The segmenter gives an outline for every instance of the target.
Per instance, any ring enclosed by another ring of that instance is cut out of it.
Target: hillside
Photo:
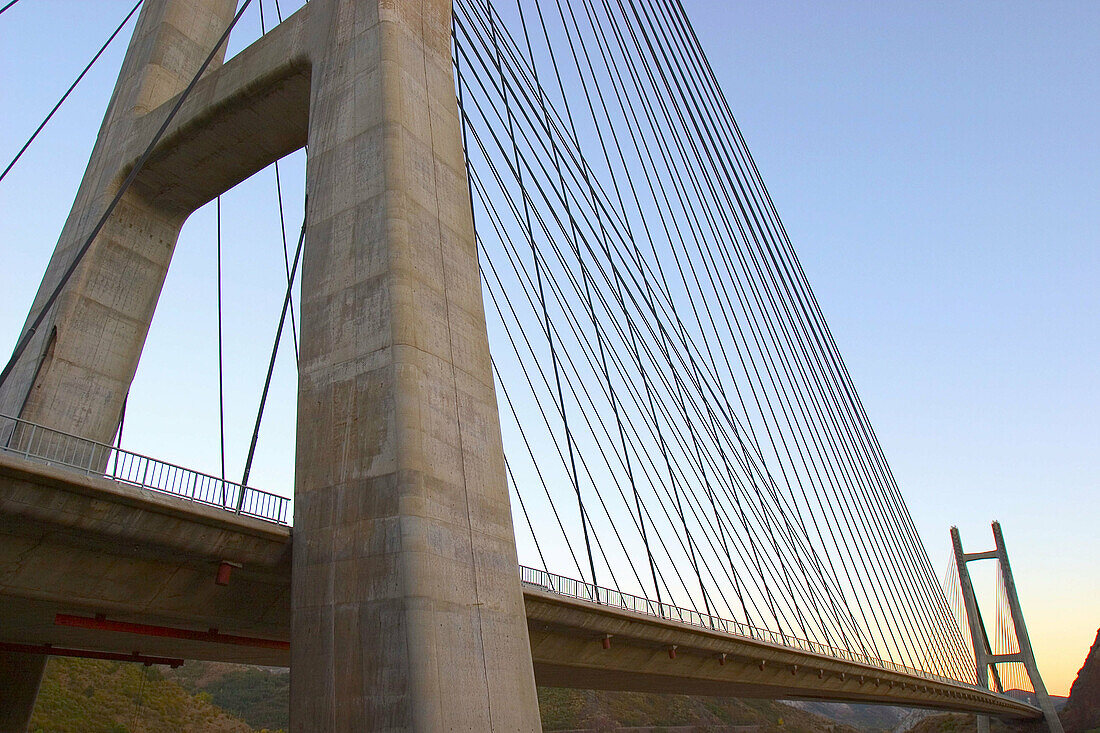
[[[934,714],[922,720],[906,733],[973,733],[976,729],[976,720],[974,715],[966,714]],[[990,733],[1049,733],[1047,726],[1042,720],[1026,721],[1003,721],[996,718],[990,718]]]
[[[783,703],[764,700],[749,700],[640,693],[619,693],[551,688],[539,688],[539,705],[545,731],[615,731],[620,729],[684,727],[684,731],[711,731],[718,733],[738,728],[744,733],[751,731],[788,731],[792,733],[827,731],[847,733],[855,730]]]
[[[189,662],[175,670],[166,670],[164,674],[190,693],[208,696],[210,702],[258,729],[282,730],[289,729],[289,670],[282,669],[202,662]]]
[[[139,664],[53,657],[47,666],[30,727],[31,733],[161,733],[167,731],[182,733],[254,733],[251,727],[212,704],[208,697],[192,695],[174,682],[165,679],[157,667],[146,668]]]
[[[781,729],[796,733],[827,730],[846,731],[850,729],[782,703],[633,693],[611,693],[550,688],[539,688],[539,702],[545,731],[572,730],[602,731],[625,727],[652,726],[691,726],[695,729],[717,731],[730,726],[747,726],[761,730]],[[191,692],[208,695],[211,702],[256,727],[288,728],[289,673],[283,670],[192,662],[164,674]]]
[[[31,733],[250,733],[285,730],[288,726],[289,674],[286,670],[192,661],[175,670],[125,663],[59,658],[49,662],[32,722]],[[545,731],[676,731],[686,733],[773,733],[855,733],[856,729],[783,703],[770,701],[539,688],[539,702]]]
[[[1066,733],[1083,733],[1100,730],[1100,629],[1096,638],[1071,688],[1069,697],[1060,715]]]
[[[909,708],[890,706],[835,702],[805,701],[788,701],[787,704],[800,709],[852,727],[862,731],[892,731],[900,726],[904,730],[909,726],[905,723],[914,723],[920,718],[925,716],[927,712]]]

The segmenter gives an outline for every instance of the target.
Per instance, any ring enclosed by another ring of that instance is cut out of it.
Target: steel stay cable
[[[216,200],[216,230],[217,290],[218,384],[220,463],[220,477],[222,484],[222,506],[227,505],[227,498],[225,488],[225,424],[223,326],[222,230],[221,201],[220,194]]]
[[[292,280],[287,286],[266,375],[250,445],[246,458],[241,484],[240,496],[236,513],[240,513],[250,472],[255,454],[264,410],[266,403],[277,355],[279,343],[282,339],[283,329],[292,293],[293,282],[304,244],[308,213],[308,195],[305,202],[303,219],[292,267]]]
[[[652,83],[656,83],[653,80],[652,73],[647,70],[647,73],[651,74],[650,75],[650,79]],[[635,39],[636,45],[637,43],[637,39],[633,35],[633,30],[631,27],[630,30],[632,35]],[[667,118],[668,116],[667,108],[665,112]],[[671,170],[675,170],[674,166]],[[671,118],[668,118],[670,121],[671,123]],[[662,101],[662,107],[664,106]],[[660,98],[658,97],[658,98],[660,102]]]
[[[678,269],[680,270],[681,274],[684,278],[685,285],[687,285],[686,280],[686,276],[684,276],[682,270],[682,266],[678,264]],[[813,563],[818,569],[819,574],[820,572],[820,560]],[[741,357],[743,365],[747,370],[748,366],[744,362],[744,356],[742,353]],[[693,224],[692,225],[694,229],[694,223],[690,219],[694,217],[689,215],[689,224]],[[685,206],[688,214],[691,215],[692,213],[690,208]],[[678,187],[677,195],[681,197],[682,202],[682,194]],[[675,168],[670,168],[670,171],[675,175]],[[606,54],[606,52],[604,51],[601,43],[601,53]],[[800,564],[801,561],[796,554],[796,559]],[[709,311],[709,307],[706,306],[706,302],[704,299],[704,305]],[[618,85],[616,83],[616,91],[618,96],[618,88],[617,90]],[[835,607],[835,600],[830,603]],[[741,396],[742,405],[744,405],[743,398]],[[589,11],[590,18],[592,15],[590,9]],[[664,152],[664,148],[665,149],[663,145],[661,147]],[[626,120],[629,126],[629,119]],[[721,340],[718,341],[721,347]],[[736,387],[736,378],[734,376],[735,383]],[[690,289],[688,293],[690,299]],[[682,235],[678,235],[680,236],[682,242]],[[736,344],[737,340],[735,339],[734,343]],[[750,431],[752,430],[750,422]],[[667,156],[667,152],[663,153]],[[739,387],[737,392],[740,392]],[[620,101],[621,103],[621,97],[619,97]],[[733,375],[731,371],[731,378]],[[699,312],[695,311],[697,315],[697,313]],[[599,37],[596,39],[599,40]],[[607,64],[610,66],[610,63]],[[641,149],[638,151],[641,152]],[[728,368],[728,361],[727,366]],[[605,60],[606,56],[605,54]],[[660,209],[657,210],[660,211]],[[677,253],[678,257],[678,251]],[[643,144],[644,146],[644,141]],[[648,176],[648,171],[647,174]],[[678,229],[678,224],[677,227]],[[696,235],[699,236],[701,235]],[[689,263],[690,265],[690,260]],[[713,355],[712,358],[713,360]]]
[[[511,467],[505,456],[505,466],[511,488],[513,489],[519,502],[531,536],[533,540],[542,565],[545,572],[549,573],[548,565],[537,538],[531,518],[524,501]]]
[[[230,33],[240,19],[252,0],[243,0],[243,3],[188,85],[179,96],[155,134],[124,180],[71,262],[61,276],[58,283],[39,309],[28,328],[18,342],[12,356],[0,373],[0,388],[4,384],[41,324],[87,252],[113,212],[138,175],[181,107],[228,38]]]
[[[508,297],[507,292],[502,291],[502,294],[506,300],[510,300]],[[489,262],[491,268],[493,267],[491,258],[487,258],[487,262]],[[531,291],[527,290],[528,296],[530,299],[531,295]],[[537,362],[536,361],[536,367],[540,369],[541,371],[541,367],[538,367]],[[546,378],[544,374],[543,375],[544,383],[546,379]],[[515,260],[512,261],[513,265],[514,267],[515,265]],[[610,433],[608,432],[608,436],[610,437]],[[604,426],[605,430],[606,432],[606,426]],[[499,303],[498,305],[498,311],[499,309]],[[530,345],[528,342],[528,346],[530,347]],[[522,367],[525,369],[526,371],[526,367]],[[536,394],[536,400],[537,398],[537,392]],[[624,497],[624,502],[625,500],[625,495]],[[667,507],[665,511],[667,512]],[[475,180],[476,182],[476,178],[475,176]],[[521,334],[522,336],[522,332],[521,330]],[[548,382],[546,382],[548,386]],[[560,456],[560,452],[559,450],[559,454]],[[582,455],[582,459],[583,461],[583,457]],[[667,549],[666,547],[666,551],[667,553]],[[675,567],[674,565],[674,569],[676,569]],[[591,348],[590,345],[589,348]],[[532,303],[533,305],[533,300]],[[590,362],[591,364],[591,359]],[[571,386],[571,381],[570,384]],[[652,517],[651,520],[652,522]],[[678,573],[678,568],[677,571]]]
[[[284,268],[289,288],[291,285],[291,277],[285,218],[279,166],[279,160],[273,162],[281,235],[284,260]],[[300,359],[299,350],[299,341],[296,326],[296,321],[293,297],[291,297],[289,307],[292,339],[295,355],[295,365],[297,370]],[[263,8],[263,0],[258,0],[258,8],[261,31],[261,36],[265,36],[267,32]],[[276,0],[276,10],[279,23],[283,22],[281,12]]]
[[[572,481],[578,503],[579,511],[593,586],[598,584],[595,569],[579,480],[576,468],[573,444],[558,375],[557,356],[550,330],[549,319],[541,289],[542,277],[541,271],[535,269],[539,285],[540,300],[543,304],[543,327],[546,334],[557,385],[558,399],[562,409],[562,419],[570,460]],[[491,25],[491,32],[494,49],[497,55],[497,67],[500,74],[501,83],[500,92],[506,108],[509,135],[513,140],[514,153],[517,159],[517,170],[519,153],[513,130],[511,109],[509,103],[508,89],[499,60],[500,53],[495,25]],[[536,247],[528,215],[527,222],[527,236],[533,255]],[[526,216],[526,197],[524,180],[521,174],[517,178],[524,203]]]
[[[492,260],[490,259],[486,261],[492,266]],[[506,299],[507,299],[507,294],[505,291],[503,294]],[[517,261],[513,260],[513,265],[515,268],[515,262]],[[528,297],[530,297],[530,291],[528,291]],[[509,255],[509,260],[510,258],[510,253]],[[543,379],[547,379],[545,378],[543,376]],[[571,324],[572,326],[572,322],[571,320]],[[591,364],[591,360],[590,358],[590,362]]]
[[[610,396],[610,400],[621,442],[623,443],[623,457],[627,474],[635,500],[640,532],[646,550],[658,606],[661,602],[660,588],[657,579],[657,574],[645,527],[645,520],[641,511],[641,500],[634,477],[628,452],[625,445],[626,438],[619,413],[618,401],[607,368],[605,349],[601,332],[597,327],[596,312],[591,300],[589,272],[582,270],[582,276],[585,287],[585,297],[599,348],[601,368]],[[537,67],[523,12],[522,0],[517,0],[517,7],[530,58],[530,67],[535,74],[533,84],[538,87]],[[555,144],[554,149],[554,160],[560,184],[564,189],[565,183],[558,159],[558,152]],[[551,61],[554,65],[555,75],[561,88],[561,80],[548,36],[546,45],[551,52]],[[580,257],[579,249],[575,247],[576,222],[567,209],[571,223],[575,256]],[[547,109],[544,95],[539,95],[540,107],[544,123],[546,123]],[[571,113],[562,87],[563,98],[566,106],[566,115],[572,126]],[[601,217],[596,213],[602,237],[607,240]],[[546,27],[542,17],[541,8],[536,4],[536,8],[545,34]],[[544,124],[548,135],[553,140],[549,125]],[[589,184],[590,194],[594,197],[594,191]]]
[[[551,438],[559,454],[568,470],[568,464],[565,464],[565,457],[562,453],[559,445],[558,445],[556,437],[554,437],[553,432],[548,419],[539,399],[537,394],[532,385],[532,391],[535,397],[541,413],[544,419],[544,421],[550,431]],[[486,281],[486,285],[494,304],[497,308],[498,312],[502,312],[500,308],[499,303],[496,298],[496,295],[491,286],[491,284]],[[582,467],[584,467],[589,476],[590,480],[595,481],[595,479],[582,453],[581,457]],[[603,500],[602,496],[597,492],[597,498],[600,499],[601,504],[608,516],[610,521],[611,517],[606,504]],[[605,553],[604,558],[609,570],[612,574],[612,578],[614,579],[614,570],[610,563],[610,562]],[[538,366],[539,374],[543,377],[544,383],[546,383],[548,388],[550,386],[545,374],[542,370],[541,366]],[[534,354],[533,347],[530,342],[526,337],[526,335],[521,332],[521,333],[528,348]],[[530,377],[525,366],[523,366],[521,361],[521,366],[530,385]],[[509,333],[509,337],[513,344],[513,348],[517,348],[515,344],[514,338],[512,338],[506,323],[503,324]],[[511,304],[509,296],[502,290],[501,292],[503,296],[508,302],[511,309]],[[560,417],[563,407],[555,401],[555,405],[559,412]],[[640,585],[640,578],[638,578],[636,569],[634,567],[632,562],[631,566]],[[495,266],[493,265],[491,260],[487,260],[494,272],[495,274]],[[476,174],[472,177],[475,183],[479,183]],[[524,292],[531,298],[532,293],[528,290]],[[522,433],[523,431],[522,425],[517,424]],[[534,300],[530,300],[532,307],[534,307]],[[623,546],[624,552],[626,552],[625,545]],[[621,537],[619,537],[620,542],[622,542]],[[585,416],[586,422],[588,418]],[[629,554],[627,554],[628,560],[629,558]],[[496,224],[494,220],[494,227]],[[533,453],[532,454],[532,458],[534,458]],[[536,366],[538,363],[536,360]],[[597,544],[598,542],[598,536],[597,538]],[[618,535],[617,529],[616,534]],[[571,383],[570,386],[572,390]],[[529,443],[528,446],[530,450]],[[480,243],[480,236],[479,241]],[[518,349],[517,354],[518,356]],[[518,415],[517,420],[518,422]]]
[[[2,181],[45,127],[92,67],[122,30],[141,5],[144,0],[138,0],[129,12],[87,64],[27,140],[0,174],[0,181]],[[0,11],[1,13],[19,0],[13,0]]]
[[[557,443],[557,439],[553,437],[553,433],[549,421],[541,404],[541,400],[538,398],[538,394],[530,380],[530,376],[525,365],[520,358],[520,364],[528,381],[528,383],[532,389],[532,393],[536,400],[536,404],[539,406],[540,414],[542,414],[544,422],[550,432],[552,441],[553,441],[560,457],[565,465],[565,457]],[[503,312],[499,305],[499,302],[496,297],[496,292],[489,283],[485,283],[489,292],[494,305],[497,309],[497,311],[503,315]],[[542,378],[544,383],[549,387],[550,385],[548,379],[542,369],[537,360],[536,359],[535,365],[538,372]],[[496,275],[495,266],[492,261],[488,256],[486,251],[486,261],[490,266],[490,270],[502,285],[500,278]],[[504,324],[505,328],[511,342],[512,342],[513,348],[517,350],[517,357],[518,355],[518,347],[515,342],[515,339],[511,337],[511,333],[505,322]],[[583,466],[591,479],[595,480],[582,454],[581,456],[582,466]],[[507,293],[501,288],[501,294],[509,304],[509,308],[514,311],[514,309],[511,305],[510,299]],[[533,354],[533,349],[530,343],[526,338],[526,337],[521,330],[521,335],[524,339],[529,351]],[[533,296],[530,290],[524,289],[529,298]],[[637,572],[635,568],[635,575],[639,582],[639,586],[641,584],[640,578],[637,577]],[[523,432],[522,424],[518,424],[520,431]],[[559,407],[556,402],[555,405],[560,411],[560,405]],[[582,414],[586,421],[587,423],[587,416]],[[530,301],[533,307],[534,305],[534,300]],[[572,390],[572,385],[569,381],[568,383]],[[534,455],[532,451],[532,459],[534,462]],[[476,174],[475,176],[474,181],[477,182]],[[528,441],[528,447],[530,451],[530,445]],[[513,266],[515,266],[515,262],[513,260]],[[502,381],[502,383],[502,389],[504,386]],[[517,324],[518,322],[518,316],[517,318]],[[518,414],[517,416],[517,422],[518,420]],[[537,463],[536,465],[536,471],[537,469]],[[606,512],[606,504],[605,507]]]
[[[566,118],[576,138],[576,131],[572,121],[572,116],[551,42],[540,6],[536,4],[536,9],[546,42],[551,62],[562,96]],[[681,507],[677,511],[680,514],[690,552],[692,566],[696,573],[707,614],[710,615],[709,599],[698,568],[691,534]],[[537,73],[537,66],[534,61],[534,57],[522,9],[522,4],[520,4],[520,17],[524,35],[528,46],[531,58],[531,67],[534,72],[533,82],[536,87],[541,88]],[[546,129],[552,145],[554,165],[558,175],[560,185],[565,189],[565,181],[561,171],[556,141],[547,124]],[[580,251],[576,244],[577,233],[575,220],[568,203],[566,200],[566,213],[570,221],[572,236],[569,240],[574,245],[575,255],[580,261]],[[587,272],[585,268],[581,273],[585,286],[585,294],[591,310],[591,298]],[[671,466],[669,466],[669,473],[674,493],[677,497],[677,504],[679,508],[678,486],[672,473]],[[545,95],[539,94],[543,122],[547,120],[545,101]],[[667,465],[668,461],[664,438],[659,432],[659,442]],[[597,220],[600,224],[601,233],[604,231],[602,221],[597,212]],[[602,353],[602,340],[599,336],[600,332],[596,329],[597,336]],[[595,196],[594,189],[589,185],[590,196]],[[593,309],[592,324],[596,325]],[[652,405],[652,395],[650,401]]]
[[[895,508],[899,505],[907,521],[909,531],[904,534],[915,558],[924,568],[924,585],[929,587],[933,595],[939,594],[940,617],[945,618],[946,602],[932,572],[927,559],[927,554],[921,546],[907,509],[901,499],[877,441],[874,437],[861,402],[851,385],[851,380],[829,332],[820,314],[820,309],[810,289],[780,221],[774,213],[774,207],[752,159],[744,145],[744,140],[729,109],[728,103],[717,84],[716,77],[701,49],[698,55],[706,72],[700,75],[707,81],[717,102],[717,107],[725,112],[734,132],[733,139],[739,142],[754,173],[751,179],[757,190],[762,192],[770,213],[793,259],[802,286],[807,292],[813,311],[822,325],[828,348],[828,354],[838,366],[841,376],[841,381],[855,408],[855,414],[864,430],[872,451],[893,489],[891,496]],[[674,6],[685,20],[685,24],[696,49],[700,48],[697,38],[678,1]],[[957,648],[962,647],[965,654],[965,646],[960,636],[955,635]],[[949,622],[946,627],[953,628]]]
[[[609,132],[615,144],[616,149],[623,164],[624,170],[628,168],[618,137],[615,132],[615,128],[611,121],[610,115],[607,110],[606,101],[604,101],[602,92],[598,83],[594,86],[601,101],[601,105],[608,120],[609,124]],[[633,179],[628,175],[626,178],[641,215],[641,223],[648,239],[652,241],[652,235],[649,230],[646,220],[642,211],[639,196],[638,198],[637,190],[633,183]],[[579,61],[576,57],[576,53],[574,48],[573,53],[575,61],[578,67],[578,73],[588,101],[590,110],[594,121],[596,120],[595,110],[591,100],[587,85],[584,79],[584,75],[581,71]],[[597,125],[596,132],[599,137],[605,160],[607,162],[609,171],[613,168],[603,135],[599,125]],[[618,180],[615,176],[612,179],[621,208],[625,209],[625,204],[618,186]],[[658,207],[657,212],[660,217],[667,234],[668,234],[668,225],[662,209]],[[589,62],[589,66],[591,67],[590,57],[583,43],[583,35],[581,36],[582,46],[586,58]],[[724,463],[727,461],[724,451],[719,443],[720,452]],[[563,25],[565,24],[564,15],[561,11],[561,5],[559,1],[558,5],[559,9],[559,14],[562,17]],[[652,189],[652,179],[650,179],[648,170],[643,167]],[[619,100],[621,105],[622,101],[619,95],[617,86],[615,84],[616,96]],[[630,231],[629,220],[624,220],[627,228],[628,236]],[[586,3],[586,10],[591,18],[591,7]],[[570,39],[570,44],[572,48],[572,40],[568,33],[568,28],[565,28]],[[601,54],[604,54],[602,43],[600,46]],[[735,589],[738,585],[735,577],[734,579]],[[570,15],[575,19],[571,8]],[[636,138],[634,146],[638,147]],[[632,234],[629,238],[633,239]],[[727,471],[729,469],[727,462]],[[731,560],[731,569],[732,567],[732,558]],[[627,123],[630,123],[628,118]],[[638,255],[640,258],[640,251]],[[696,375],[698,373],[696,368]],[[636,245],[635,250],[637,253]],[[747,609],[745,611],[747,615]]]
[[[480,142],[480,141],[479,140],[479,142]],[[506,294],[505,293],[505,295],[506,295]]]
[[[505,466],[512,487],[515,491],[544,569],[549,574],[549,569],[544,556],[532,522],[510,464],[505,455]],[[460,119],[462,138],[463,158],[466,166],[467,188],[472,220],[476,237],[476,217],[474,211],[473,188],[471,178],[471,171],[469,159],[467,122],[464,115]],[[463,96],[464,82],[458,60],[458,53],[454,46],[458,43],[454,15],[452,11],[452,42],[453,54],[457,84],[458,106],[461,111],[464,105]],[[555,516],[571,553],[576,561],[576,557],[555,509]],[[518,422],[518,417],[509,398],[509,405]],[[282,19],[277,0],[276,0],[276,9],[281,23]],[[492,369],[496,374],[496,364],[491,362]],[[544,489],[547,488],[543,480]],[[577,566],[579,575],[579,564]]]

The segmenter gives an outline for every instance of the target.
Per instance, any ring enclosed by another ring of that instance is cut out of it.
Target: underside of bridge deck
[[[289,665],[291,529],[178,498],[74,473],[0,452],[0,644],[122,654],[167,660],[199,659],[281,666]],[[1040,711],[1021,702],[959,684],[931,680],[568,597],[525,584],[524,595],[536,680],[539,685],[700,695],[841,700],[988,713],[1005,717],[1036,718]],[[227,586],[217,584],[219,566],[226,561],[234,564]]]

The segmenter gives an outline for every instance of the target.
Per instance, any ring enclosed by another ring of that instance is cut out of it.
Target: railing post
[[[26,447],[24,451],[25,457],[29,458],[30,452],[30,446],[32,445],[35,434],[36,433],[37,425],[31,423],[31,429],[28,438]]]
[[[88,452],[88,456],[85,467],[85,472],[91,475],[95,460],[97,444],[92,443]]]

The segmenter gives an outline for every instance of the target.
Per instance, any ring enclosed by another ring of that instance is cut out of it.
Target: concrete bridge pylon
[[[451,0],[314,0],[223,66],[220,53],[183,105],[52,307],[0,392],[0,411],[87,438],[109,443],[114,435],[180,229],[190,213],[256,171],[308,143],[307,210],[303,261],[291,625],[292,730],[539,731],[533,667],[516,554],[451,61]],[[234,0],[146,0],[81,186],[27,321],[31,323],[234,14]],[[2,703],[11,720],[28,718],[37,684],[27,684],[23,696]],[[0,680],[14,662],[0,656]],[[41,670],[38,658],[19,661],[28,669]]]
[[[996,665],[1006,663],[1019,663],[1023,665],[1033,688],[1047,726],[1051,733],[1064,733],[1062,725],[1039,671],[1024,619],[999,521],[994,521],[991,525],[995,543],[995,550],[972,553],[964,552],[958,527],[951,527],[953,551],[975,657],[977,682],[981,687],[990,688],[990,677],[993,677],[993,689],[997,692],[1005,692]],[[1017,645],[1017,652],[1007,654],[994,654],[980,610],[967,563],[988,559],[997,560],[997,570],[1003,582],[1011,619],[1012,633]],[[989,716],[977,715],[977,726],[979,733],[989,733]]]

